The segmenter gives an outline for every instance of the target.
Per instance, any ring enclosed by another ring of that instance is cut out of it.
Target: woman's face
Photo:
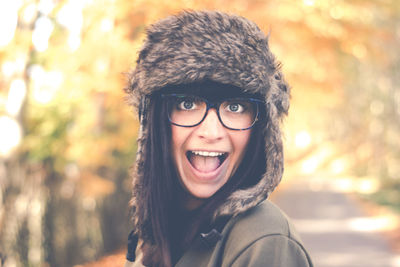
[[[224,127],[219,120],[215,108],[209,110],[207,116],[201,124],[193,127],[182,127],[171,124],[172,136],[172,151],[175,165],[178,172],[181,184],[189,194],[190,197],[185,205],[189,209],[197,206],[205,199],[210,197],[220,189],[229,179],[233,174],[239,165],[243,157],[250,138],[251,130],[241,130],[243,131],[231,130]]]

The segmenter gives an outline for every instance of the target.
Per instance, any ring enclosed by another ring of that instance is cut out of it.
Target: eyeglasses
[[[218,101],[210,101],[204,98],[198,96],[182,94],[162,94],[161,96],[167,104],[169,122],[176,126],[186,127],[193,127],[198,125],[203,122],[207,115],[210,108],[215,108],[220,122],[225,127],[232,130],[246,130],[252,128],[257,120],[260,107],[263,103],[263,101],[252,98],[231,98]]]

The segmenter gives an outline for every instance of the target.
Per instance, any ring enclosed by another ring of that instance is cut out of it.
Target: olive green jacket
[[[259,205],[242,214],[231,219],[224,228],[221,234],[215,231],[206,234],[202,234],[184,254],[175,266],[178,267],[207,267],[223,267],[227,266],[244,267],[269,266],[278,267],[311,267],[313,266],[310,256],[304,248],[298,235],[293,227],[281,210],[269,201],[266,200]],[[140,255],[134,263],[127,261],[125,267],[139,267],[143,266],[140,262]]]

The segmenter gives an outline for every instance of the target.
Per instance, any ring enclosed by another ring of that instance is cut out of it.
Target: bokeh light
[[[0,4],[0,48],[9,44],[13,38],[14,36],[17,25],[18,17],[18,13],[17,13],[19,8],[22,3],[22,0],[16,0],[12,1],[1,1]]]
[[[295,143],[298,148],[305,148],[309,146],[311,142],[311,138],[310,134],[306,131],[301,131],[297,133],[295,137]]]
[[[12,82],[9,91],[8,97],[6,105],[6,110],[9,115],[16,116],[20,111],[27,92],[25,81],[21,79],[17,79],[13,81]]]
[[[8,116],[0,116],[0,156],[1,156],[5,157],[10,155],[15,148],[17,148],[20,143],[22,139],[22,130],[19,123],[14,119]]]
[[[47,17],[41,17],[36,20],[34,30],[32,34],[32,42],[34,46],[38,52],[43,52],[47,50],[48,46],[49,39],[54,28],[53,22]]]

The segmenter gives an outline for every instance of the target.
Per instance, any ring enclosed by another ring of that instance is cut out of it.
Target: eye
[[[188,110],[192,109],[195,105],[193,101],[189,101],[185,100],[186,101],[182,101],[179,106],[181,108],[179,109],[184,109]]]
[[[196,101],[194,99],[190,98],[184,98],[186,99],[181,99],[177,101],[177,105],[176,105],[178,110],[184,110],[182,111],[189,110],[193,110],[197,108]]]
[[[231,103],[226,106],[226,108],[227,110],[234,113],[242,113],[244,110],[244,106],[238,103]]]

